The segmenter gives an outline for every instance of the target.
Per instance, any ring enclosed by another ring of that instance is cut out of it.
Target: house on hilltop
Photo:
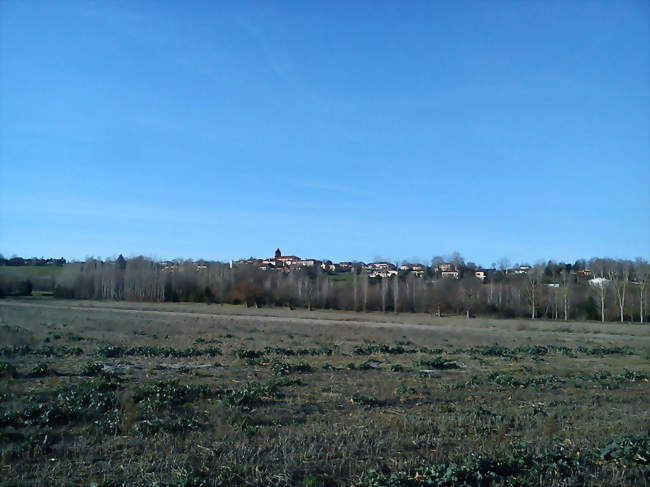
[[[486,269],[478,269],[474,272],[474,276],[479,279],[481,280],[485,280],[486,279],[488,274]]]
[[[366,265],[365,269],[370,277],[390,277],[398,274],[398,270],[394,264],[387,262],[374,262]]]
[[[445,270],[441,272],[441,277],[447,279],[459,279],[460,275],[459,271],[457,270],[453,270],[449,269],[451,270]]]

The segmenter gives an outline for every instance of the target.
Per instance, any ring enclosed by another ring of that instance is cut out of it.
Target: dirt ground
[[[575,485],[649,485],[650,326],[546,321],[439,318],[427,315],[260,309],[226,305],[95,302],[28,298],[0,301],[0,485],[213,485],[363,485],[368,486],[439,485]]]

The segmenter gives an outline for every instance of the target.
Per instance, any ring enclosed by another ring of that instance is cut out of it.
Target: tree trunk
[[[640,302],[640,323],[644,323],[644,306],[643,297],[641,297]]]
[[[536,317],[535,302],[535,293],[533,288],[531,300],[532,302],[532,310],[531,314],[533,321]]]
[[[364,270],[363,279],[363,312],[367,311],[368,288],[368,277],[367,272],[366,274]]]
[[[641,285],[640,288],[640,323],[644,323],[644,290],[645,286]]]
[[[394,276],[393,291],[394,297],[393,295],[394,305],[394,313],[398,313],[398,309],[399,289],[399,280],[398,276]]]
[[[356,271],[357,270],[353,268],[352,273],[353,271],[353,309],[355,312],[358,311],[358,277]]]
[[[624,309],[626,293],[626,282],[625,280],[620,291],[619,292],[619,296],[620,318],[620,322],[623,323],[624,321]]]

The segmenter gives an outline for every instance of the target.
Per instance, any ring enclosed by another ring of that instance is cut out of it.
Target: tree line
[[[313,266],[288,272],[268,271],[249,265],[234,266],[221,262],[175,261],[172,267],[145,257],[125,259],[121,256],[115,260],[88,259],[84,262],[66,263],[57,279],[54,296],[66,298],[126,300],[134,301],[231,303],[252,306],[280,306],[293,308],[365,311],[430,313],[437,316],[452,315],[506,317],[525,317],[534,319],[648,322],[647,285],[650,269],[647,261],[638,258],[634,261],[604,258],[578,261],[573,264],[549,261],[530,266],[525,272],[512,272],[504,261],[488,272],[488,278],[481,280],[474,276],[472,264],[466,265],[461,259],[457,264],[461,271],[459,280],[439,278],[432,264],[422,276],[405,270],[392,277],[370,277],[362,264],[354,264],[350,273],[334,274]]]
[[[66,262],[66,258],[39,258],[35,257],[29,258],[24,258],[17,256],[13,256],[9,258],[6,258],[0,253],[0,266],[12,266],[16,267],[23,266],[63,266]]]
[[[61,270],[66,261],[64,258],[39,258],[35,257],[29,258],[23,258],[15,255],[9,258],[6,258],[0,253],[0,297],[7,296],[30,296],[34,290],[43,291],[51,291],[54,285],[56,273]]]

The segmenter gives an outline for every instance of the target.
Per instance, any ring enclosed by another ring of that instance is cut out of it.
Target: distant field
[[[31,281],[35,295],[42,291],[52,292],[54,288],[54,284],[58,275],[62,272],[63,266],[0,266],[0,279],[11,282],[22,281]]]
[[[64,266],[0,266],[0,275],[23,279],[24,278],[55,278],[62,270]]]
[[[221,305],[69,301],[27,298],[0,302],[0,485],[332,486],[336,485],[373,487],[481,485],[649,485],[650,471],[650,327],[515,320],[469,320],[410,315],[247,308]]]
[[[338,273],[336,274],[328,275],[328,278],[333,282],[334,286],[348,286],[352,282],[353,278],[352,273]]]

